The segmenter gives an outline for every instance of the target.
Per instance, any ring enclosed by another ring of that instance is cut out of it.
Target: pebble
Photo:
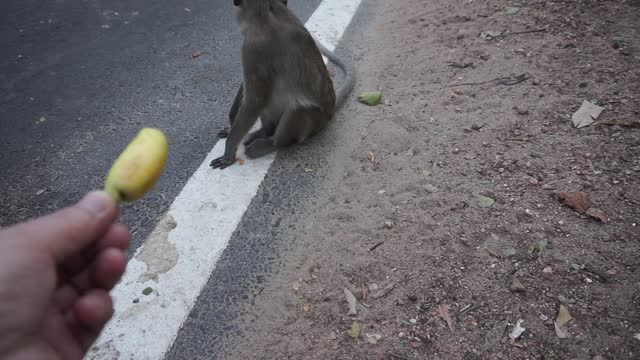
[[[425,187],[426,190],[430,193],[435,193],[439,191],[440,190],[436,187],[430,184],[427,184]]]
[[[548,184],[543,184],[542,187],[542,189],[547,190],[552,190],[554,189],[552,185]]]
[[[529,180],[529,184],[533,186],[537,186],[540,185],[540,181],[538,179],[532,178]]]
[[[522,293],[526,292],[526,288],[522,283],[521,281],[517,279],[513,279],[510,286],[510,291],[517,293]]]
[[[457,154],[460,153],[460,149],[458,148],[454,148],[453,150],[453,154]]]
[[[548,274],[552,274],[553,272],[553,271],[552,267],[548,266],[543,269],[543,273]]]
[[[418,299],[416,295],[408,295],[408,297],[407,297],[409,301],[416,302]]]

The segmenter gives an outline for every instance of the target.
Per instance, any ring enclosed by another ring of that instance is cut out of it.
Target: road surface
[[[0,227],[48,212],[78,200],[85,192],[100,187],[112,161],[143,125],[163,128],[170,141],[170,154],[165,174],[153,191],[142,200],[122,207],[121,221],[130,226],[134,240],[128,257],[133,261],[121,290],[116,289],[116,309],[126,309],[124,318],[117,318],[89,358],[147,358],[140,355],[147,350],[174,359],[218,358],[242,335],[242,325],[233,320],[242,312],[247,312],[271,269],[282,261],[281,254],[291,247],[295,237],[284,235],[301,230],[294,207],[315,184],[306,170],[323,168],[322,159],[312,158],[303,150],[286,150],[287,163],[274,156],[225,172],[214,172],[206,167],[207,159],[215,155],[216,133],[225,125],[227,112],[240,80],[239,48],[240,40],[229,0],[196,0],[176,3],[129,0],[74,2],[67,0],[53,2],[9,0],[0,4],[1,44],[5,55],[0,61],[0,169]],[[359,6],[361,0],[307,0],[290,2],[295,13],[330,47],[336,46]],[[138,292],[142,287],[154,290],[149,298]],[[150,270],[154,261],[161,264]],[[127,339],[118,343],[123,333]]]

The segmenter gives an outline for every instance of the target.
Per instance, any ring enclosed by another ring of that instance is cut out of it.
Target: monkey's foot
[[[250,146],[255,140],[260,139],[264,139],[268,137],[265,133],[264,129],[262,128],[260,129],[255,131],[249,134],[243,144],[246,147]]]
[[[274,142],[269,138],[260,138],[252,141],[245,149],[245,155],[249,158],[256,158],[261,157],[270,153],[276,150],[276,146],[272,143]]]
[[[217,138],[223,139],[227,138],[229,135],[229,129],[227,128],[220,130],[217,135],[219,137]]]
[[[229,166],[234,164],[236,159],[234,158],[228,158],[224,156],[223,156],[213,160],[210,164],[210,167],[214,169],[218,169],[219,168],[221,170],[226,168]]]

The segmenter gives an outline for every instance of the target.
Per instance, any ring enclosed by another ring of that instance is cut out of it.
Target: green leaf
[[[505,8],[505,14],[508,15],[513,15],[517,14],[520,10],[520,7],[513,7],[509,6]]]
[[[153,288],[149,287],[145,288],[142,292],[142,294],[146,296],[150,295],[153,291]]]
[[[375,106],[380,104],[382,100],[382,92],[365,92],[358,96],[358,101],[364,104],[371,106]]]
[[[357,322],[353,322],[350,327],[350,328],[347,333],[349,336],[355,340],[357,340],[360,336],[361,331],[361,327],[359,323]]]
[[[480,195],[478,197],[478,202],[479,206],[483,208],[487,208],[492,206],[495,204],[495,200],[492,198]]]

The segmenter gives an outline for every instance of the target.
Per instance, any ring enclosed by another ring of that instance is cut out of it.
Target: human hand
[[[126,252],[131,238],[126,226],[114,223],[117,216],[117,205],[106,193],[92,192],[76,204],[46,216],[0,230],[0,358],[7,360],[81,360],[113,314],[113,304],[109,292],[118,281],[124,272],[126,264]]]

